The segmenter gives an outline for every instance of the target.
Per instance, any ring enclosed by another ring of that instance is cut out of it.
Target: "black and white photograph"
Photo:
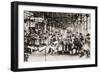
[[[26,62],[43,61],[56,61],[65,60],[82,59],[87,59],[91,58],[91,46],[90,48],[91,42],[91,34],[90,32],[91,28],[91,24],[90,19],[91,21],[91,16],[90,14],[82,13],[67,13],[49,12],[43,12],[29,11],[25,10],[24,13],[24,61]]]
[[[56,69],[68,68],[87,67],[92,67],[97,66],[97,7],[95,6],[75,5],[56,4],[42,3],[22,2],[12,2],[12,19],[11,28],[12,33],[11,37],[12,35],[11,41],[12,39],[11,57],[11,67],[12,71],[24,71],[37,70]]]

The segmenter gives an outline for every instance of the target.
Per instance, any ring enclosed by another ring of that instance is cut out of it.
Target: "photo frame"
[[[11,2],[11,70],[14,71],[27,71],[42,70],[57,69],[74,68],[89,67],[93,67],[97,66],[97,6],[74,5],[62,4],[55,4],[43,3],[27,2],[23,2],[13,1],[15,2]]]

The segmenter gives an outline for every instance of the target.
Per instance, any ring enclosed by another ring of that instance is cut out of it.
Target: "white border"
[[[19,5],[18,10],[19,11],[18,14],[18,22],[19,20],[18,25],[18,36],[19,34],[18,39],[19,37],[18,42],[19,40],[18,45],[19,45],[18,48],[18,68],[28,68],[43,67],[58,66],[60,66],[68,65],[69,66],[74,65],[78,65],[95,64],[95,10],[93,9],[88,9],[74,8],[69,8],[55,7],[41,6],[33,6],[35,5],[31,6],[23,5]],[[56,12],[71,13],[87,13],[91,14],[91,58],[89,59],[79,60],[75,60],[61,61],[44,62],[27,62],[29,63],[24,62],[24,32],[23,34],[24,29],[23,24],[24,26],[24,15],[23,17],[24,10],[35,11],[50,12]]]

